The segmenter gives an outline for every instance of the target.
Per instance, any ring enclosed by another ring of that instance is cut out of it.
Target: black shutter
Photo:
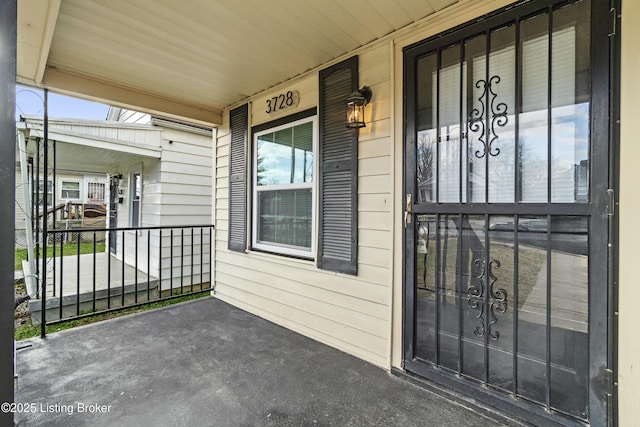
[[[356,56],[323,70],[319,74],[319,163],[320,167],[319,180],[319,217],[318,266],[323,269],[356,275],[357,271],[357,157],[358,131],[346,128],[346,100],[351,93],[358,88],[358,57]]]
[[[246,223],[247,213],[246,195],[247,187],[246,183],[247,169],[248,123],[248,103],[230,111],[230,154],[229,177],[229,214],[228,249],[236,251],[245,251],[246,247],[246,233],[247,227]]]

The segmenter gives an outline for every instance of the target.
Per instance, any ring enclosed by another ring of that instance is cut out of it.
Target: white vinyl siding
[[[125,201],[118,205],[118,227],[127,227],[130,207],[130,178],[133,173],[142,172],[142,185],[139,227],[166,226],[205,225],[211,224],[211,193],[211,170],[212,137],[173,129],[162,128],[162,155],[160,159],[146,159],[141,163],[122,164],[119,171],[125,178],[121,183],[121,188],[125,188]],[[185,247],[182,283],[187,284],[205,282],[209,282],[209,230],[205,228],[201,246],[200,243],[200,227],[194,230],[193,256],[194,260],[193,273],[191,269],[191,229],[185,229],[183,239]],[[181,273],[180,266],[180,228],[175,228],[174,233],[173,271],[171,267],[171,243],[170,230],[164,230],[162,236],[162,290],[168,290],[173,276],[173,287],[179,286]],[[139,251],[138,265],[140,270],[146,272],[147,265],[146,248],[150,242],[151,252],[151,277],[159,277],[159,231],[150,231],[138,231],[138,247],[146,249]],[[126,232],[125,243],[125,256],[128,263],[135,263],[135,232]],[[122,238],[118,235],[118,258],[122,253]],[[200,276],[200,257],[202,253],[203,274]]]
[[[15,173],[15,243],[17,248],[22,248],[26,247],[26,229],[27,227],[25,221],[31,218],[31,207],[26,207],[24,200],[24,192],[30,192],[29,183],[23,183],[21,169],[16,166]]]

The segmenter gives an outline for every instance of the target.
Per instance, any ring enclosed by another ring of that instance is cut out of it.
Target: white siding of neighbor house
[[[141,214],[139,226],[143,227],[166,226],[207,225],[211,223],[211,167],[212,137],[171,129],[163,128],[162,133],[162,159],[153,159],[137,160],[122,166],[115,172],[122,173],[121,187],[124,198],[123,203],[118,205],[118,227],[129,227],[131,224],[129,216],[130,204],[130,180],[133,173],[140,172],[142,179]],[[171,270],[171,244],[170,229],[162,232],[162,289],[169,289],[172,276],[174,281],[173,288],[180,287],[182,273],[182,284],[187,285],[209,281],[209,242],[208,229],[204,230],[202,248],[200,244],[200,228],[194,229],[193,268],[193,276],[191,272],[191,229],[185,229],[183,238],[179,227],[174,230],[174,242],[173,270]],[[152,277],[159,278],[159,231],[138,231],[138,269],[147,272],[147,252],[148,238],[151,239],[151,259],[149,263]],[[128,230],[125,234],[125,257],[128,264],[135,264],[135,256],[136,232]],[[118,256],[121,257],[122,245],[122,237],[118,236]],[[185,251],[181,258],[180,249],[181,239],[184,239]],[[202,252],[202,276],[200,257]]]
[[[25,219],[30,213],[25,212],[24,193],[26,184],[27,188],[29,183],[23,184],[20,166],[16,165],[15,172],[15,224],[14,222],[15,230],[15,242],[17,247],[25,247],[26,243],[26,239],[25,232],[26,228]]]
[[[209,224],[211,220],[211,179],[212,137],[188,133],[166,128],[163,132],[163,149],[161,169],[161,182],[162,186],[161,199],[157,201],[163,205],[163,219],[160,225],[190,225]],[[155,202],[152,198],[151,203]]]
[[[137,123],[149,123],[151,118],[152,117],[148,114],[126,109],[119,109],[119,112],[117,120],[118,122]]]
[[[162,130],[149,124],[131,123],[124,125],[120,122],[115,122],[63,119],[50,119],[49,124],[49,130],[50,134],[60,134],[85,138],[90,140],[93,136],[97,139],[128,144],[132,146],[153,147],[157,147],[160,145]],[[28,117],[33,132],[43,132],[43,123],[42,118],[34,117]]]
[[[392,188],[393,190],[390,91],[390,49],[388,44],[381,44],[362,53],[359,58],[359,84],[371,87],[374,99],[367,109],[367,127],[360,130],[358,150],[358,276],[340,274],[318,269],[315,262],[256,252],[240,253],[227,250],[228,226],[228,203],[229,146],[228,113],[224,115],[225,122],[218,132],[215,163],[216,202],[215,219],[216,228],[215,277],[215,293],[218,298],[296,331],[381,366],[389,366],[390,318],[392,271]],[[318,84],[317,73],[312,73],[252,99],[250,127],[318,105]],[[301,104],[294,110],[276,117],[268,117],[264,111],[265,99],[286,90],[299,90]]]

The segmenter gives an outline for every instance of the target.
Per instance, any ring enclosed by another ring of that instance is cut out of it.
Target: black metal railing
[[[213,225],[104,228],[76,228],[47,230],[42,252],[47,255],[42,261],[39,292],[40,306],[32,303],[31,313],[34,320],[40,321],[42,338],[46,335],[46,325],[165,300],[211,291]]]

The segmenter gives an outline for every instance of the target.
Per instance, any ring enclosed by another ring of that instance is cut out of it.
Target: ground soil
[[[27,325],[31,325],[31,318],[30,313],[27,308],[27,302],[24,302],[15,309],[14,316],[14,324],[16,328]],[[26,289],[23,281],[18,281],[15,285],[15,297],[22,296],[26,294]]]

